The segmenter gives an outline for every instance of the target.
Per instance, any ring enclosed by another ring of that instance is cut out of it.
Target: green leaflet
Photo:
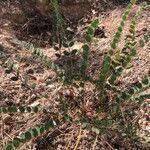
[[[112,69],[113,69],[112,73],[108,79],[108,83],[109,83],[111,87],[113,87],[116,80],[121,74],[122,72],[129,63],[132,57],[136,55],[137,42],[135,40],[135,27],[137,20],[137,18],[145,6],[141,5],[135,15],[132,19],[130,25],[129,32],[126,36],[125,41],[125,43],[120,53],[118,53],[117,57],[112,60]],[[122,32],[122,28],[120,25],[116,34],[111,47],[114,49],[116,49],[116,45],[120,36],[120,35],[118,34]],[[140,45],[144,46],[144,41],[141,41],[142,44]],[[148,40],[148,36],[146,34],[145,39]],[[125,13],[128,15],[128,12]],[[106,88],[107,90],[107,87]]]
[[[86,76],[85,75],[85,74],[87,67],[88,63],[88,59],[89,51],[92,40],[93,34],[94,36],[95,31],[99,24],[99,19],[95,19],[89,26],[86,31],[86,34],[84,38],[85,38],[85,42],[83,46],[82,47],[83,52],[82,53],[82,58],[80,72],[82,77]]]
[[[135,97],[133,98],[138,101],[142,101],[146,99],[150,99],[150,94],[140,94]]]
[[[52,69],[53,70],[57,72],[61,72],[64,70],[61,68],[48,58],[48,56],[42,52],[39,48],[35,48],[32,43],[27,42],[23,41],[15,40],[14,42],[24,47],[29,50],[31,50],[33,57],[35,57],[44,63],[47,67]]]
[[[107,58],[107,55],[104,59],[102,66],[101,72],[99,77],[100,83],[99,81],[100,85],[104,85],[104,87],[107,79],[111,74],[110,65],[107,64],[112,62],[110,61],[112,60],[107,60],[108,58],[109,56],[111,59],[111,57],[114,53],[115,49],[116,51],[117,45],[120,40],[121,35],[124,28],[124,25],[126,21],[131,10],[132,5],[135,4],[136,1],[133,1],[131,0],[129,6],[128,4],[127,8],[123,14],[121,22],[114,36],[111,44],[111,48],[108,53],[108,57]]]
[[[36,137],[39,136],[50,129],[50,128],[54,128],[56,126],[56,122],[52,120],[51,120],[46,123],[42,125],[37,126],[30,129],[24,133],[23,133],[19,136],[15,138],[5,146],[3,150],[14,150],[21,146],[23,144]]]
[[[45,108],[34,107],[28,106],[22,106],[18,107],[14,106],[10,106],[8,107],[0,107],[0,113],[19,113],[17,112],[24,113],[32,113],[30,112],[34,113],[38,112],[45,113],[49,113],[49,110]]]
[[[139,40],[139,45],[140,47],[144,47],[150,40],[150,31],[146,31],[148,32],[144,35],[143,39]]]
[[[119,104],[123,101],[127,100],[125,99],[130,99],[131,97],[131,100],[133,96],[137,94],[141,91],[146,88],[149,88],[150,86],[150,76],[145,77],[142,81],[138,81],[130,86],[130,87],[126,89],[122,92],[117,95],[116,96],[114,99],[114,103],[113,107],[115,107],[119,108]],[[145,95],[144,97],[144,95],[137,97],[134,98],[137,100],[139,100],[149,97],[149,94]],[[114,109],[117,110],[118,112],[118,109]]]
[[[127,66],[131,60],[136,54],[137,45],[140,44],[136,41],[135,32],[135,27],[138,15],[140,14],[141,8],[139,10],[133,18],[132,18],[129,31],[125,38],[125,42],[122,48],[118,50],[117,47],[121,37],[124,27],[132,6],[136,1],[132,0],[131,1],[123,15],[119,26],[115,34],[110,46],[111,47],[104,59],[100,74],[98,80],[94,79],[90,76],[86,74],[86,72],[88,65],[88,57],[93,35],[94,35],[95,31],[99,24],[99,19],[96,19],[88,26],[84,37],[85,41],[82,47],[81,63],[80,66],[79,74],[74,74],[71,76],[73,80],[73,87],[78,88],[82,87],[86,81],[91,83],[98,88],[93,90],[99,93],[94,97],[97,101],[97,97],[105,102],[106,102],[106,107],[109,106],[109,102],[113,103],[110,109],[106,110],[106,118],[102,119],[90,118],[86,118],[85,116],[81,116],[81,119],[78,118],[74,121],[74,118],[71,118],[65,111],[65,117],[60,121],[67,121],[72,122],[72,121],[89,128],[91,132],[91,130],[97,134],[105,130],[100,127],[112,127],[114,122],[114,118],[109,119],[107,115],[112,115],[111,112],[115,113],[119,111],[119,107],[122,102],[126,100],[132,99],[133,100],[142,101],[146,98],[150,98],[150,94],[141,94],[146,88],[150,87],[150,76],[148,76],[141,81],[136,82],[129,87],[120,91],[115,83],[115,82],[120,75]],[[54,126],[58,124],[55,121],[51,120],[49,122],[42,125],[38,125],[30,129],[18,137],[15,138],[5,146],[4,150],[11,150],[15,149],[19,147],[26,142],[36,137],[41,135],[47,131],[51,128],[56,127]],[[43,62],[48,66],[55,71],[58,71],[63,80],[69,80],[70,74],[69,76],[69,71],[62,70],[54,63],[49,60],[48,56],[43,53],[40,49],[34,47],[32,43],[29,43],[18,41],[19,45],[23,45],[26,49],[30,49],[34,57]],[[14,106],[9,107],[0,107],[0,113],[45,113],[50,113],[49,109],[37,107],[23,106],[18,107]],[[63,42],[61,43],[64,47],[68,48],[72,48],[74,42],[71,37],[65,37]],[[142,47],[149,42],[150,36],[150,31],[143,36],[143,38],[139,41]],[[70,51],[63,50],[63,55],[69,57],[69,56],[74,57],[78,50],[74,49]],[[5,73],[11,73],[13,66],[8,67]],[[62,48],[56,45],[55,50],[59,50]],[[81,81],[81,84],[74,83],[74,81]],[[68,43],[65,40],[70,39]],[[56,0],[53,0],[54,4],[55,4]],[[58,12],[56,12],[56,15],[59,15]],[[100,111],[103,110],[103,108],[100,108]],[[60,57],[59,52],[57,56]],[[100,105],[98,103],[98,110]],[[142,7],[146,7],[143,4]],[[57,20],[57,24],[60,20]],[[57,29],[62,26],[60,25]],[[56,7],[57,3],[54,7]]]

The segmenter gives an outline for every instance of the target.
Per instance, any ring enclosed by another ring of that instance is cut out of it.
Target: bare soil
[[[41,48],[51,59],[56,60],[55,51],[49,44],[49,38],[47,34],[41,35],[42,31],[45,33],[50,31],[51,26],[46,26],[45,30],[40,29],[40,34],[29,34],[34,31],[32,27],[29,31],[23,29],[29,22],[21,23],[27,18],[20,18],[20,23],[14,24],[14,18],[17,19],[21,9],[15,10],[17,17],[13,15],[13,22],[8,14],[3,15],[1,11],[0,18],[0,93],[0,106],[10,106],[14,105],[18,106],[23,105],[38,105],[49,108],[52,112],[48,115],[38,114],[0,114],[1,121],[0,126],[0,149],[10,140],[35,125],[43,123],[50,118],[55,118],[59,113],[61,103],[58,93],[62,92],[63,86],[61,82],[55,82],[48,85],[46,84],[49,79],[51,80],[56,77],[56,73],[51,70],[46,68],[40,61],[33,58],[30,51],[22,48],[12,41],[17,38],[33,42],[35,46]],[[150,143],[150,99],[146,99],[139,107],[134,110],[135,114],[132,117],[136,127],[138,126],[137,133],[142,137],[138,141],[120,136],[112,135],[112,133],[103,134],[101,137],[87,130],[80,128],[77,124],[63,123],[58,127],[24,145],[19,150],[71,150],[75,149],[78,139],[80,139],[79,144],[77,149],[84,150],[129,150],[146,150],[150,149],[149,141]],[[111,6],[110,4],[105,3],[108,9],[104,10],[103,9],[99,10],[97,6],[93,11],[95,11],[97,16],[101,16],[101,23],[99,27],[103,32],[105,36],[98,35],[94,38],[89,58],[89,73],[96,78],[102,63],[104,54],[109,50],[111,40],[120,22],[122,14],[126,5],[125,3]],[[127,68],[119,79],[119,83],[121,87],[125,87],[138,80],[140,80],[146,75],[150,73],[150,43],[143,48],[137,50],[137,55],[130,64],[131,67]],[[146,31],[150,31],[150,6],[144,10],[138,19],[136,30],[136,35],[137,39],[142,38]],[[11,77],[14,76],[13,73],[9,74],[5,74],[5,64],[12,61],[19,69],[20,80],[12,82]],[[76,23],[77,27],[77,32],[81,35],[84,33],[83,29],[92,17],[93,16],[89,14]],[[82,44],[82,39],[79,38],[75,45],[76,48],[80,48]],[[87,90],[88,95],[86,99],[91,99],[92,88],[88,87]],[[134,7],[129,18],[133,16],[139,5],[138,3]],[[128,30],[126,26],[123,36]],[[22,84],[25,82],[26,78],[28,78],[26,85]],[[5,3],[3,8],[4,9],[8,7]],[[80,110],[73,109],[70,111],[78,111]],[[126,24],[129,25],[130,21]],[[68,15],[67,12],[65,18]],[[36,27],[35,31],[37,31]],[[73,113],[77,112],[70,112]]]

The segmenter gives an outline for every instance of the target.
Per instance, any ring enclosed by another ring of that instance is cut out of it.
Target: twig
[[[74,135],[73,134],[73,130],[70,137],[70,139],[69,137],[67,144],[68,142],[66,149],[67,150],[69,150],[69,146],[71,142],[71,138],[72,139]]]
[[[122,109],[122,107],[120,108],[123,119],[123,120],[126,125],[127,128],[127,123],[125,118],[124,113]]]
[[[104,138],[100,138],[112,149],[110,150],[115,150]]]
[[[82,135],[81,137],[82,131],[82,127],[80,125],[80,128],[78,138],[75,145],[74,150],[77,150],[77,148],[81,139]]]
[[[12,140],[14,139],[10,137],[9,134],[8,134],[4,131],[3,131],[6,136],[10,138],[10,140]]]
[[[3,141],[4,137],[3,132],[4,131],[3,126],[4,125],[3,120],[2,113],[0,116],[2,118],[1,121],[2,122],[1,125],[1,136],[3,145],[4,147],[4,139]]]
[[[97,141],[99,135],[96,135],[96,136],[93,146],[92,150],[95,150],[96,145]]]

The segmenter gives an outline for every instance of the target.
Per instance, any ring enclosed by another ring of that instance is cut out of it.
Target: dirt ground
[[[48,44],[47,35],[44,37],[40,35],[32,35],[28,34],[26,38],[25,32],[22,30],[25,24],[21,26],[12,25],[10,18],[5,18],[4,16],[0,18],[0,106],[10,106],[14,105],[18,106],[23,105],[38,106],[38,105],[49,108],[51,110],[50,115],[34,114],[0,114],[0,149],[11,139],[37,124],[43,123],[48,119],[57,115],[61,104],[59,100],[59,94],[62,90],[63,86],[60,82],[53,82],[49,85],[46,84],[48,80],[53,80],[56,76],[55,72],[45,67],[40,61],[33,58],[30,51],[22,48],[13,42],[15,38],[27,39],[35,44],[36,47],[40,47],[42,51],[46,53],[51,59],[56,59],[55,50]],[[82,129],[76,124],[65,123],[56,128],[52,129],[41,137],[34,139],[21,147],[20,150],[73,150],[79,137],[79,133],[81,130],[80,141],[78,147],[81,150],[127,150],[146,150],[150,149],[149,141],[150,143],[150,99],[146,99],[134,112],[135,112],[133,119],[138,127],[137,132],[141,137],[140,141],[136,141],[120,137],[106,135],[98,136],[86,130]],[[91,75],[96,76],[102,63],[102,59],[104,55],[109,49],[111,40],[120,22],[122,14],[125,8],[126,4],[115,6],[113,6],[112,9],[102,10],[97,14],[101,17],[100,29],[101,27],[106,37],[100,35],[96,36],[92,45],[89,60],[90,62],[89,71]],[[126,86],[141,79],[150,72],[150,43],[143,48],[138,48],[137,55],[133,60],[128,68],[124,71],[123,75],[119,79],[121,87]],[[137,39],[142,38],[146,31],[150,31],[150,7],[147,7],[138,18],[138,22],[136,28],[136,35]],[[20,80],[16,81],[11,80],[15,72],[8,74],[5,73],[5,64],[10,62],[13,62],[19,69]],[[79,21],[78,26],[78,32],[81,34],[86,23],[82,24]],[[139,5],[138,4],[133,7],[127,26],[132,16],[133,16]],[[80,48],[82,44],[82,40],[78,40],[74,45],[76,48]],[[129,27],[125,27],[124,35],[128,28]],[[23,84],[26,80],[27,77],[27,82],[26,86]],[[82,21],[88,19],[87,15]],[[91,90],[89,87],[88,91],[90,94]],[[97,8],[94,12],[98,12]],[[45,43],[42,46],[41,43]]]

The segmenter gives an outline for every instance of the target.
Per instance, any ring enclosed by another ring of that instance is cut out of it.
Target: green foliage
[[[119,107],[120,103],[128,99],[133,99],[140,100],[148,97],[149,95],[150,94],[139,95],[139,93],[145,89],[150,87],[150,76],[146,77],[141,81],[138,81],[132,85],[128,88],[123,91],[117,95],[116,96],[114,99],[114,103],[113,105],[114,109],[112,109],[115,113],[118,112]],[[138,96],[136,97],[133,96],[135,95],[138,94]]]
[[[49,113],[49,110],[44,108],[35,107],[27,106],[22,106],[18,107],[14,106],[11,106],[7,107],[0,107],[0,113],[19,113],[17,112],[22,113]]]
[[[83,50],[82,55],[81,70],[81,75],[84,76],[85,76],[86,72],[86,69],[88,65],[88,58],[90,47],[91,41],[92,43],[92,38],[95,32],[95,31],[99,24],[99,20],[97,19],[95,19],[89,26],[86,31],[85,39],[85,43],[82,47]]]
[[[91,82],[99,93],[99,102],[101,102],[105,105],[97,105],[98,109],[97,113],[102,112],[107,114],[101,119],[98,117],[94,117],[94,119],[90,119],[82,114],[75,119],[70,117],[67,113],[66,109],[64,110],[62,120],[73,122],[77,123],[81,125],[85,128],[97,134],[108,131],[103,129],[105,127],[111,128],[115,131],[120,132],[131,137],[135,136],[133,131],[132,133],[132,124],[125,125],[127,126],[122,128],[122,123],[116,119],[121,115],[117,114],[120,112],[120,105],[125,101],[130,100],[142,102],[146,98],[150,98],[150,94],[144,94],[143,91],[148,88],[150,88],[150,75],[146,76],[142,81],[138,81],[132,84],[121,91],[117,91],[116,84],[115,82],[125,69],[137,52],[137,48],[145,46],[149,41],[150,37],[150,32],[147,32],[140,41],[136,41],[135,30],[137,18],[142,10],[147,6],[144,2],[140,8],[132,19],[130,25],[129,30],[125,37],[123,45],[119,50],[118,47],[118,43],[120,42],[122,33],[132,7],[135,4],[136,0],[131,0],[127,8],[123,14],[122,19],[118,28],[111,42],[110,49],[104,58],[101,70],[99,76],[98,81],[87,75],[88,62],[88,58],[91,44],[92,44],[92,38],[99,24],[99,19],[96,19],[87,27],[86,32],[84,37],[85,41],[82,47],[81,58],[80,70],[78,74],[72,72],[71,65],[67,71],[54,63],[39,49],[34,47],[32,43],[21,42],[17,40],[16,42],[21,45],[27,49],[31,50],[33,56],[42,62],[46,64],[47,67],[52,69],[58,73],[62,78],[64,84],[64,79],[65,81],[70,81],[65,83],[67,83],[67,87],[76,88],[74,87],[83,88],[84,82]],[[58,35],[57,31],[62,31],[61,36],[62,37],[58,36],[61,42],[59,46],[54,46],[55,50],[59,51],[62,45],[70,50],[63,51],[63,54],[59,53],[56,53],[58,57],[65,56],[65,58],[74,57],[78,53],[78,49],[73,49],[74,42],[70,36],[66,35],[66,29],[63,30],[62,22],[62,18],[58,9],[58,4],[57,0],[52,1],[56,22],[56,35]],[[11,150],[15,149],[19,147],[26,142],[40,135],[49,130],[49,128],[53,127],[57,124],[53,120],[43,125],[35,127],[27,131],[20,136],[16,138],[14,138],[11,142],[7,144],[4,150]],[[21,106],[19,107],[13,106],[9,107],[0,107],[0,113],[14,113],[18,112],[23,113],[50,113],[47,109],[43,108],[26,106]],[[7,69],[6,68],[6,73],[10,73],[13,69],[13,65],[9,65]],[[68,105],[66,98],[61,95],[61,100],[65,103],[64,106]],[[110,104],[106,102],[109,96],[111,92],[112,96]],[[84,89],[82,89],[80,93],[84,95]],[[79,82],[79,85],[76,84],[76,81]]]
[[[36,126],[30,129],[24,133],[23,132],[20,136],[16,137],[10,142],[5,146],[3,150],[14,150],[18,148],[25,143],[32,139],[37,137],[45,132],[47,132],[50,128],[54,128],[56,126],[56,122],[53,120],[49,120],[48,122],[42,125]]]
[[[50,112],[50,110],[45,108],[40,108],[40,106],[36,107],[38,106],[34,107],[30,106],[19,106],[21,107],[14,106],[10,106],[8,107],[0,107],[0,113],[44,113],[45,114]]]
[[[31,51],[33,56],[34,57],[38,59],[42,62],[49,68],[50,68],[55,71],[57,72],[61,72],[61,68],[58,66],[52,61],[48,58],[48,56],[43,53],[39,48],[35,48],[32,43],[23,41],[15,40],[14,42],[27,49]]]
[[[52,36],[53,34],[53,39],[52,44],[54,45],[54,49],[57,51],[59,51],[62,47],[62,46],[66,48],[71,47],[74,45],[74,41],[72,41],[73,37],[72,31],[68,29],[67,30],[67,25],[62,16],[59,6],[58,0],[50,0],[51,6],[52,6],[53,16],[53,31]],[[60,53],[57,53],[56,56],[60,57]]]
[[[12,77],[10,79],[13,81],[17,81],[19,78],[19,71],[17,66],[16,68],[16,65],[12,62],[9,61],[4,65],[5,69],[5,73],[8,74],[12,74]]]
[[[143,100],[148,99],[150,99],[150,94],[139,94],[141,95],[137,94],[139,95],[133,98],[138,101],[143,102]]]
[[[141,47],[144,47],[146,44],[147,43],[150,41],[150,31],[149,31],[144,35],[143,40],[142,38],[139,42],[139,46]]]
[[[12,63],[7,63],[6,66],[5,73],[10,74],[13,70],[14,64]]]
[[[52,6],[53,14],[53,32],[54,30],[53,35],[53,42],[59,42],[57,43],[61,44],[61,41],[64,36],[64,20],[62,18],[59,7],[58,0],[51,0],[50,2]]]
[[[119,77],[123,71],[129,63],[131,61],[132,57],[134,57],[136,55],[137,43],[135,39],[135,28],[137,20],[137,18],[140,14],[140,13],[145,7],[145,5],[143,4],[132,19],[130,25],[129,31],[124,41],[125,42],[123,47],[121,51],[117,51],[111,58],[111,65],[109,70],[111,73],[112,74],[108,77],[107,82],[106,88],[107,87],[113,86],[115,81],[116,81],[117,77]],[[120,30],[121,32],[123,31],[121,30]],[[114,39],[116,39],[115,37]],[[118,42],[118,39],[117,40]]]
[[[103,93],[107,78],[110,76],[111,72],[110,67],[111,69],[111,64],[112,60],[111,57],[116,51],[117,45],[120,40],[122,32],[124,28],[124,26],[129,15],[131,9],[133,5],[133,3],[134,5],[136,1],[131,1],[128,6],[124,13],[123,14],[121,22],[114,36],[111,44],[111,48],[108,53],[109,54],[105,56],[102,67],[99,78],[99,85],[97,85],[102,87],[100,88],[98,88],[102,90],[101,94]]]

